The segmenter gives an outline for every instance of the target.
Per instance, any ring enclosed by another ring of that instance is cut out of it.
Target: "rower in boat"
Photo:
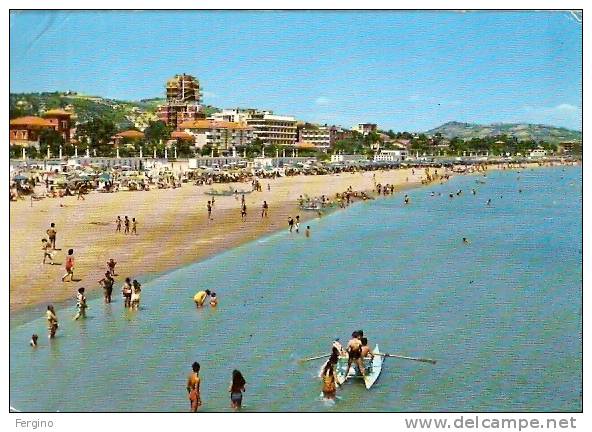
[[[348,361],[347,368],[345,372],[345,376],[347,377],[352,364],[353,362],[359,367],[360,372],[364,377],[365,373],[365,369],[363,360],[362,355],[362,343],[360,339],[360,335],[359,331],[355,331],[352,333],[352,337],[348,343],[347,349],[348,357]]]

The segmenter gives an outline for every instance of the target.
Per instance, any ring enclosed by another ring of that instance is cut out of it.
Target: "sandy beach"
[[[246,195],[248,214],[246,222],[240,222],[240,201],[233,196],[217,196],[212,214],[213,220],[207,221],[207,202],[212,197],[204,193],[212,189],[225,190],[229,188],[249,189],[251,185],[244,183],[198,186],[188,183],[177,189],[154,189],[149,191],[103,194],[94,192],[85,196],[85,201],[71,196],[57,199],[47,198],[32,204],[28,201],[10,202],[10,311],[15,312],[46,303],[56,303],[75,298],[76,288],[84,286],[89,293],[100,291],[99,281],[106,269],[106,263],[111,257],[117,262],[114,295],[118,295],[124,277],[142,278],[200,260],[283,228],[287,228],[287,218],[299,214],[302,220],[318,216],[312,212],[303,212],[298,209],[297,200],[300,195],[319,196],[323,194],[332,197],[350,186],[356,191],[370,191],[374,188],[373,175],[378,183],[395,185],[398,190],[419,185],[424,170],[401,169],[388,171],[376,171],[317,176],[296,176],[262,181],[263,191]],[[54,255],[56,265],[42,264],[41,238],[47,238],[46,231],[52,221],[56,224],[58,250]],[[138,224],[138,236],[115,233],[117,215],[137,218]],[[66,254],[69,248],[75,249],[75,282],[61,282]],[[269,218],[261,219],[261,206],[265,199],[269,205]],[[269,182],[271,190],[266,190]]]

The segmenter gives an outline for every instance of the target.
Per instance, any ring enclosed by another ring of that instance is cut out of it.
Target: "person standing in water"
[[[336,395],[335,365],[337,364],[338,356],[333,353],[330,358],[325,365],[322,371],[321,375],[323,384],[322,391],[324,398],[327,399],[334,400]]]
[[[294,221],[292,217],[290,217],[288,218],[289,232],[292,233],[294,224]]]
[[[69,275],[70,277],[70,281],[74,280],[73,279],[74,261],[73,249],[69,249],[68,251],[68,255],[66,259],[65,267],[66,273],[62,278],[62,282],[65,282],[65,280]]]
[[[114,282],[115,282],[111,275],[112,274],[108,271],[107,271],[102,279],[97,282],[103,287],[104,297],[104,302],[107,304],[111,303],[111,300]]]
[[[132,294],[130,298],[130,309],[138,310],[139,309],[140,299],[141,287],[140,283],[136,280],[135,279],[132,283]]]
[[[124,307],[128,309],[131,305],[132,287],[131,280],[129,277],[125,279],[125,283],[122,287],[122,294],[124,298]]]
[[[218,299],[216,293],[214,292],[211,293],[210,302],[210,306],[213,307],[217,307],[218,303]]]
[[[37,346],[38,335],[37,334],[33,334],[31,338],[30,343],[29,343],[31,347],[36,348]]]
[[[82,317],[82,318],[86,318],[86,309],[87,307],[86,298],[84,294],[86,288],[82,287],[78,289],[77,298],[77,312],[73,320],[77,320]]]
[[[310,226],[307,226],[305,231],[305,235],[308,239],[310,236]]]
[[[203,307],[204,304],[207,298],[211,293],[209,289],[205,289],[207,290],[197,292],[193,299],[195,303],[197,308]]]
[[[197,412],[198,408],[202,405],[200,394],[200,383],[201,381],[199,375],[200,365],[197,361],[192,364],[192,371],[189,375],[186,388],[188,393],[188,397],[190,402],[190,412]]]
[[[299,215],[297,215],[296,218],[294,226],[297,234],[298,232],[299,234],[300,219]]]
[[[49,333],[48,337],[51,339],[55,337],[57,329],[58,329],[58,320],[53,305],[48,305],[47,308],[46,317],[48,324],[48,329]]]
[[[232,375],[232,380],[229,389],[231,401],[231,407],[236,410],[241,408],[242,404],[242,394],[245,390],[246,382],[240,371],[234,369]]]

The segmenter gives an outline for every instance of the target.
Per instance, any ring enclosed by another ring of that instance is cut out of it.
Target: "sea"
[[[79,412],[180,412],[190,410],[185,385],[193,361],[201,364],[203,411],[230,412],[229,386],[233,369],[239,369],[247,381],[242,410],[262,412],[497,412],[570,412],[582,410],[582,167],[554,167],[505,171],[490,171],[485,175],[456,176],[446,183],[406,190],[411,202],[405,206],[402,194],[360,203],[303,224],[300,233],[278,232],[194,264],[186,265],[145,282],[140,275],[128,275],[144,282],[140,311],[123,310],[119,289],[123,275],[119,276],[114,303],[105,306],[100,298],[89,301],[88,318],[73,322],[77,302],[57,310],[60,326],[56,340],[48,340],[45,317],[37,315],[10,325],[10,406],[18,411]],[[338,392],[336,401],[323,401],[319,373],[325,359],[303,362],[299,360],[329,352],[335,337],[346,343],[353,330],[362,329],[372,345],[387,353],[436,359],[436,365],[387,357],[380,377],[369,391],[360,381],[350,380]],[[201,289],[217,292],[219,307],[197,310],[191,298]],[[28,344],[32,333],[40,334],[38,348],[32,349]],[[310,225],[311,237],[304,237],[305,225]]]

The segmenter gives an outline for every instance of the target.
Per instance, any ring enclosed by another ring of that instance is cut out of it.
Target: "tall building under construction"
[[[157,110],[157,114],[158,118],[168,125],[175,128],[183,122],[206,118],[201,103],[201,90],[199,82],[195,77],[185,74],[175,76],[167,81],[166,86],[166,104],[159,106]]]

